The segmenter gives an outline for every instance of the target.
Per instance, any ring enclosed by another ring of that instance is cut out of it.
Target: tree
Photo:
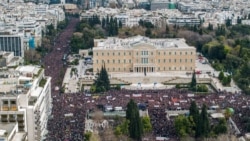
[[[238,16],[237,19],[237,24],[241,24],[242,22],[241,18]]]
[[[126,115],[126,119],[129,120],[129,125],[128,130],[129,128],[129,133],[130,137],[137,140],[141,140],[142,135],[143,133],[142,122],[139,116],[139,111],[137,106],[135,102],[131,99],[127,105]]]
[[[104,17],[103,16],[102,20],[101,24],[102,22],[102,28],[105,28],[106,24],[106,21]]]
[[[152,32],[150,28],[147,28],[145,32],[145,36],[147,37],[151,37],[152,36]]]
[[[207,108],[205,104],[203,104],[202,109],[200,116],[200,121],[199,119],[200,123],[199,124],[201,125],[199,130],[201,130],[201,136],[206,137],[208,137],[210,130],[210,126],[208,117]]]
[[[193,71],[192,78],[190,85],[190,88],[193,89],[195,88],[197,83],[196,80],[196,76],[195,71]]]
[[[110,82],[108,74],[106,70],[105,65],[103,65],[97,79],[96,80],[94,84],[94,85],[96,89],[95,93],[96,92],[102,92],[106,91],[110,89]]]
[[[213,29],[213,25],[210,23],[209,22],[208,29],[208,30],[212,31]]]
[[[152,127],[149,116],[144,116],[143,118],[142,116],[142,120],[143,132],[145,133],[150,132],[152,129]]]
[[[218,78],[221,82],[224,78],[225,77],[223,72],[221,71],[219,74]]]
[[[189,114],[190,112],[189,116],[193,116],[192,117],[196,125],[198,124],[199,114],[199,110],[197,106],[195,101],[193,101],[192,100],[191,105],[189,109]]]
[[[232,116],[232,112],[231,112],[230,108],[226,108],[225,112],[224,113],[225,119],[227,120]]]
[[[181,137],[184,137],[188,135],[192,130],[192,124],[191,124],[189,119],[188,118],[183,116],[184,115],[182,115],[178,116],[176,119],[175,117],[174,125],[178,135]]]
[[[225,119],[223,118],[221,119],[219,119],[219,121],[218,126],[217,124],[214,128],[214,133],[218,135],[219,134],[223,134],[227,132],[227,124]]]
[[[168,24],[166,24],[166,26],[165,31],[167,35],[168,33],[169,35],[170,31]]]
[[[122,23],[120,19],[119,22],[119,28],[122,28]]]
[[[226,21],[226,26],[228,27],[232,25],[232,20],[228,18]]]

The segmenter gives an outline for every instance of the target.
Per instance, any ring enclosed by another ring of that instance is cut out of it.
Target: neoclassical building
[[[124,39],[116,37],[110,37],[106,39],[94,39],[93,56],[93,71],[98,73],[104,63],[108,72],[130,72],[145,73],[156,72],[179,71],[192,71],[195,69],[196,47],[188,46],[183,38],[165,39],[151,39],[147,37],[141,36],[136,36]]]

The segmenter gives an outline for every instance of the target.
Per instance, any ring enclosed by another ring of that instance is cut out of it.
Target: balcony
[[[7,116],[1,116],[1,122],[8,122]]]
[[[17,111],[17,106],[15,105],[11,105],[10,107],[10,111]]]
[[[16,121],[15,117],[9,117],[9,122],[16,122]]]
[[[2,104],[2,111],[9,111],[9,106],[4,104],[3,106]]]
[[[24,119],[23,115],[18,115],[17,118],[18,123],[20,123],[24,121]]]

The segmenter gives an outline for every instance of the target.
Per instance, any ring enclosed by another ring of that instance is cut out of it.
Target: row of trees
[[[203,105],[200,113],[199,110],[195,102],[193,100],[189,109],[189,116],[185,116],[181,115],[176,118],[174,123],[177,132],[180,137],[192,136],[196,138],[204,138],[216,135],[222,134],[227,132],[227,128],[225,119],[220,119],[218,124],[211,126],[210,123],[208,116],[207,109],[206,105]]]
[[[201,84],[197,85],[196,75],[195,70],[192,75],[192,77],[191,82],[189,86],[189,90],[191,90],[197,92],[208,92],[208,88],[207,87],[205,84]]]
[[[108,36],[114,36],[118,35],[119,31],[119,28],[122,28],[122,22],[119,20],[118,22],[117,18],[113,18],[113,16],[109,17],[108,15],[105,20],[105,18],[102,18],[102,23],[101,21],[102,28],[106,30],[108,34]]]
[[[70,45],[71,47],[71,51],[74,53],[78,53],[79,49],[89,49],[93,47],[94,45],[94,39],[97,38],[103,38],[106,36],[114,36],[118,35],[119,31],[119,28],[122,28],[122,23],[115,18],[107,16],[107,17],[102,19],[102,22],[99,17],[100,16],[94,15],[92,17],[87,20],[83,20],[78,24],[76,28],[77,34],[75,33],[71,39]]]
[[[218,78],[220,81],[224,86],[229,85],[230,85],[231,81],[231,75],[225,76],[223,72],[221,71],[219,74]]]
[[[106,70],[105,66],[104,64],[101,68],[100,73],[99,71],[98,76],[94,83],[91,87],[91,92],[98,92],[96,93],[108,91],[110,88],[110,82],[108,74]]]
[[[147,116],[141,117],[139,116],[139,112],[137,104],[131,99],[127,105],[126,115],[126,119],[119,125],[115,128],[115,135],[120,136],[120,135],[124,135],[129,136],[129,137],[138,141],[140,141],[142,138],[143,134],[148,133],[152,131],[152,126],[150,120],[151,119]]]

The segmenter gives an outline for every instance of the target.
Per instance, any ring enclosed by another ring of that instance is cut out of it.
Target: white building
[[[1,71],[0,76],[0,125],[6,125],[4,126],[0,126],[0,138],[7,141],[11,141],[17,139],[21,139],[23,138],[29,141],[39,141],[44,139],[47,132],[47,125],[48,119],[51,113],[52,106],[51,91],[51,77],[44,76],[44,69],[36,66],[20,66],[15,69],[10,69],[7,71]],[[1,135],[1,130],[3,134]],[[11,134],[11,137],[8,136]]]
[[[19,2],[15,1],[17,2],[11,2],[9,3],[5,2],[1,2],[0,7],[0,25],[2,29],[0,30],[8,30],[8,32],[12,32],[14,32],[10,34],[17,34],[21,36],[22,36],[23,48],[26,50],[37,47],[41,45],[42,33],[43,32],[41,31],[46,32],[46,26],[52,24],[53,24],[56,29],[58,22],[63,21],[65,18],[65,14],[61,5],[57,5],[39,4],[37,5],[33,3],[27,3]],[[15,53],[15,55],[23,56],[20,51],[19,53]],[[1,35],[9,36],[9,33],[7,34],[3,34],[3,31]],[[13,51],[11,50],[2,50],[5,51]],[[15,46],[14,43],[13,46]]]

